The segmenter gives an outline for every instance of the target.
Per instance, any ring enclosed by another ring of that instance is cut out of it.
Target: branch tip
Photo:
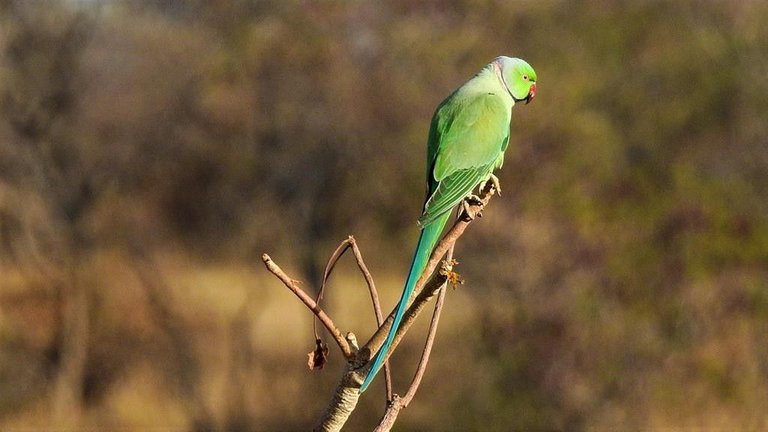
[[[268,270],[280,280],[282,281],[284,285],[300,299],[304,304],[320,321],[332,336],[341,350],[346,359],[350,359],[354,356],[348,343],[331,319],[313,299],[303,290],[299,286],[301,282],[290,277],[275,263],[271,259],[267,254],[263,254],[262,258]]]

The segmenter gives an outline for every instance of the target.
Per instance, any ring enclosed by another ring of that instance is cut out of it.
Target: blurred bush
[[[400,421],[402,429],[510,430],[698,427],[728,429],[767,428],[768,338],[768,79],[768,6],[763,2],[480,1],[420,2],[268,1],[145,1],[0,2],[0,423],[4,428],[73,427],[143,429],[153,425],[185,430],[307,429],[336,379],[333,363],[318,377],[301,366],[312,343],[306,313],[257,267],[260,253],[269,252],[310,283],[317,281],[328,252],[350,232],[357,237],[390,305],[396,299],[414,239],[423,190],[425,139],[432,110],[449,92],[499,53],[524,57],[538,70],[541,91],[534,104],[514,109],[511,147],[500,177],[505,189],[458,250],[467,285],[452,294],[434,358],[421,394]],[[363,292],[354,305],[330,305],[351,330],[371,327]],[[368,428],[382,407],[365,398],[349,427]],[[421,343],[414,336],[395,359],[402,380]],[[360,279],[342,274],[337,289],[359,290]]]

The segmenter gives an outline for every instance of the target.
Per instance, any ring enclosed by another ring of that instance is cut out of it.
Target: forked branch
[[[315,315],[326,328],[332,336],[341,350],[345,358],[352,359],[354,354],[347,340],[340,332],[331,319],[309,295],[298,286],[300,282],[291,278],[273,261],[269,255],[263,253],[262,259],[267,269],[282,281],[284,285],[292,291]]]
[[[323,288],[337,261],[345,251],[351,248],[368,285],[379,327],[364,346],[358,350],[352,347],[318,303],[324,289],[320,291],[317,303],[298,286],[298,282],[288,276],[265,254],[261,257],[269,271],[279,278],[315,315],[333,337],[348,362],[329,404],[313,430],[330,431],[339,431],[354,409],[360,396],[359,388],[370,367],[370,360],[381,347],[393,322],[394,310],[383,322],[375,286],[353,238],[349,238],[341,243],[330,259],[324,274]],[[418,388],[427,365],[443,304],[446,282],[456,281],[456,274],[451,271],[453,247],[469,225],[483,210],[497,190],[491,181],[482,188],[479,201],[468,202],[460,216],[436,246],[425,269],[414,289],[414,298],[405,313],[388,354],[392,353],[410,327],[432,297],[439,293],[426,344],[417,371],[405,397],[392,396],[387,372],[387,388],[388,408],[377,429],[381,431],[389,430],[394,423],[400,410],[409,404]],[[434,272],[447,252],[449,256],[440,272]]]
[[[382,325],[383,318],[378,293],[372,276],[365,263],[359,248],[353,236],[348,236],[348,238],[342,241],[331,256],[325,268],[322,283],[317,298],[317,303],[319,304],[325,291],[327,282],[336,264],[346,251],[352,249],[357,265],[366,281],[370,294],[376,320],[377,327]],[[385,379],[387,400],[392,400],[392,391],[390,367],[388,361],[384,365]],[[315,337],[319,342],[320,338],[315,327]]]

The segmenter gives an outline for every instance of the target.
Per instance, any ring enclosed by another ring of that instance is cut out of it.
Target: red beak
[[[535,97],[537,90],[536,83],[533,83],[530,88],[528,96],[526,98],[526,104],[530,103]]]

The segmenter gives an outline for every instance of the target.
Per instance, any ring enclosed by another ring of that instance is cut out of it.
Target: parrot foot
[[[465,199],[465,203],[466,202],[470,205],[483,205],[483,199],[478,196],[473,194],[469,194]]]
[[[495,189],[496,190],[496,194],[500,196],[501,194],[501,189],[500,182],[498,178],[498,177],[491,173],[487,182],[486,183],[486,188],[489,181]]]
[[[471,195],[462,201],[462,205],[463,213],[469,220],[473,220],[477,217],[482,217],[482,210],[483,202],[478,196]]]

